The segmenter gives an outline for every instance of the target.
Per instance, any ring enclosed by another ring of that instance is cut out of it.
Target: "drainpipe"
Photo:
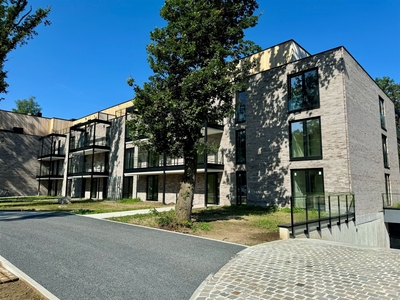
[[[205,186],[204,205],[206,208],[207,206],[208,188],[208,182],[207,161],[208,157],[207,156],[207,142],[208,128],[208,124],[206,121],[205,126],[205,134],[204,141],[205,145],[204,156],[204,166],[205,166],[204,170]]]

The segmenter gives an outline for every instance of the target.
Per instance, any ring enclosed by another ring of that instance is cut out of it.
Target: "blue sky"
[[[163,4],[164,0],[28,0],[34,8],[52,5],[52,10],[49,16],[52,26],[39,26],[37,30],[39,34],[23,46],[11,52],[5,65],[8,75],[9,91],[4,100],[0,102],[0,109],[9,110],[16,107],[15,100],[36,96],[36,101],[41,105],[44,117],[78,118],[132,98],[133,94],[132,89],[126,84],[126,80],[131,74],[137,83],[142,84],[152,74],[147,62],[146,45],[150,42],[149,33],[156,27],[161,27],[166,24],[159,16],[159,11]],[[264,49],[292,38],[313,55],[343,45],[373,78],[388,76],[400,84],[400,0],[311,0],[295,1],[259,0],[259,10],[262,14],[258,26],[246,31],[246,38],[254,41]]]

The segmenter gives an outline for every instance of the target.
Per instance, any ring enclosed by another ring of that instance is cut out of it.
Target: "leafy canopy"
[[[148,59],[150,66],[154,73],[141,89],[131,77],[127,82],[134,87],[135,94],[134,105],[137,111],[129,125],[130,134],[134,141],[143,136],[148,137],[149,144],[155,152],[178,156],[183,155],[186,151],[198,148],[204,123],[218,123],[234,112],[232,100],[235,92],[245,89],[248,72],[253,65],[250,61],[245,60],[238,64],[239,60],[260,50],[253,42],[244,39],[244,30],[256,25],[259,17],[253,15],[258,6],[255,0],[213,0],[209,1],[187,0],[167,0],[160,12],[161,17],[168,22],[164,28],[157,28],[150,33],[151,42],[147,47]]]
[[[41,112],[42,109],[38,102],[35,101],[36,97],[32,96],[28,99],[17,100],[15,101],[17,107],[12,109],[13,113],[14,112],[25,114],[29,114],[36,115]]]
[[[375,81],[378,85],[387,95],[394,103],[396,108],[400,111],[400,85],[399,83],[395,83],[394,80],[389,77],[385,76],[381,78],[377,77]]]
[[[7,60],[7,54],[19,46],[26,44],[28,40],[32,39],[38,33],[34,30],[40,23],[44,22],[44,25],[50,25],[50,21],[46,19],[52,7],[44,8],[38,8],[35,13],[32,13],[32,7],[27,8],[28,4],[27,0],[1,0],[0,9],[0,93],[7,93],[8,84],[4,81],[7,77],[7,71],[4,71],[4,64]]]

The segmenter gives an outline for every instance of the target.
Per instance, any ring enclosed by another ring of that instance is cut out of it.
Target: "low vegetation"
[[[116,201],[106,200],[102,201],[86,199],[73,199],[71,204],[62,204],[58,203],[58,200],[53,197],[45,197],[42,196],[38,197],[10,198],[0,201],[0,210],[10,210],[33,211],[60,211],[69,212],[77,214],[84,214],[103,213],[119,211],[143,209],[149,209],[164,206],[160,203],[156,202],[142,202],[139,198],[129,199],[123,199]]]
[[[259,244],[265,242],[279,239],[279,224],[290,223],[290,213],[286,210],[281,210],[276,207],[265,208],[254,206],[225,206],[223,207],[214,207],[193,209],[192,220],[182,225],[176,220],[176,216],[172,211],[162,212],[158,212],[154,209],[150,214],[129,216],[114,218],[110,220],[121,222],[169,230],[231,242],[249,245]]]

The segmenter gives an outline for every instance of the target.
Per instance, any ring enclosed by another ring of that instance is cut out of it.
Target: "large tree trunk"
[[[197,150],[195,149],[185,150],[184,157],[185,162],[183,178],[180,189],[177,201],[175,210],[178,220],[179,224],[184,224],[191,221],[192,208],[193,204],[194,192],[196,179],[197,167]]]

